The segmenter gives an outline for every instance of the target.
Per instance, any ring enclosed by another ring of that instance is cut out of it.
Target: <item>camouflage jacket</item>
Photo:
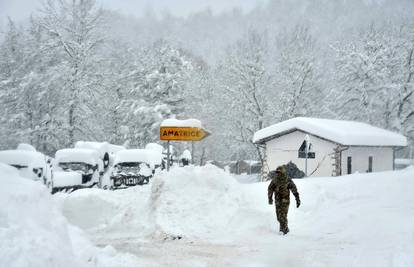
[[[296,186],[292,180],[286,177],[284,178],[286,179],[276,179],[278,178],[272,179],[272,180],[268,187],[268,197],[269,203],[273,201],[273,195],[275,195],[275,201],[276,205],[281,204],[289,204],[290,202],[290,191],[292,192],[298,202],[299,198],[299,194]]]

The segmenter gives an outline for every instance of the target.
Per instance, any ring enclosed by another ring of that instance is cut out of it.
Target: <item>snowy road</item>
[[[83,190],[64,197],[63,212],[70,222],[84,229],[95,244],[104,247],[109,244],[119,251],[135,254],[143,266],[313,266],[414,266],[414,170],[376,174],[355,175],[338,178],[319,178],[296,181],[301,194],[303,206],[297,209],[292,205],[289,214],[291,233],[281,237],[276,231],[274,207],[267,205],[266,183],[239,184],[222,172],[211,167],[179,170],[155,179],[151,185],[112,192],[93,190]]]

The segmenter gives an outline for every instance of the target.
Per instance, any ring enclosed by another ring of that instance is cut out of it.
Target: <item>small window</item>
[[[347,174],[352,174],[352,157],[347,157]]]
[[[368,161],[368,171],[370,174],[373,170],[373,157],[371,156],[369,156]]]

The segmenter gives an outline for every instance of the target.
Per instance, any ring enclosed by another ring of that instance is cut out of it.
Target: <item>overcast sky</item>
[[[143,11],[150,7],[159,14],[168,9],[173,14],[179,16],[186,16],[190,13],[205,9],[209,6],[214,13],[219,13],[226,10],[230,10],[235,7],[239,7],[246,11],[252,8],[259,2],[264,2],[267,0],[97,0],[98,3],[104,7],[117,10],[126,14],[130,14],[138,16],[142,15]],[[22,20],[28,17],[38,7],[41,0],[0,0],[0,20],[4,22],[7,16],[11,17],[15,20]]]

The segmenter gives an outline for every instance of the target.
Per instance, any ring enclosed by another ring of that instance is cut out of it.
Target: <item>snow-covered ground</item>
[[[330,266],[383,266],[414,267],[414,178],[414,168],[393,172],[353,175],[334,178],[316,178],[295,180],[301,194],[302,206],[297,210],[292,204],[289,215],[291,233],[286,236],[278,235],[273,206],[267,204],[267,183],[241,184],[231,175],[213,166],[174,168],[168,173],[161,173],[152,180],[151,184],[117,191],[106,191],[98,189],[82,189],[69,194],[59,193],[52,197],[41,184],[21,177],[14,169],[5,165],[0,165],[0,177],[2,184],[0,188],[0,259],[0,266],[205,266]]]
[[[302,205],[298,210],[292,205],[289,214],[291,232],[286,236],[278,235],[273,206],[267,204],[267,183],[240,184],[232,176],[213,166],[175,168],[169,173],[162,173],[153,179],[152,184],[113,192],[94,189],[77,191],[71,194],[59,194],[55,198],[62,206],[63,213],[71,223],[82,228],[96,245],[104,247],[109,245],[120,251],[136,255],[143,266],[328,266],[414,266],[414,187],[414,169],[392,172],[353,175],[334,178],[318,178],[295,180],[302,197]]]
[[[119,253],[113,247],[107,246],[99,249],[91,243],[83,231],[76,227],[69,224],[61,212],[61,208],[52,198],[50,194],[42,184],[20,176],[16,169],[0,163],[0,252],[0,267],[35,267],[100,266],[105,267],[120,266],[139,266],[140,262],[135,256]]]

